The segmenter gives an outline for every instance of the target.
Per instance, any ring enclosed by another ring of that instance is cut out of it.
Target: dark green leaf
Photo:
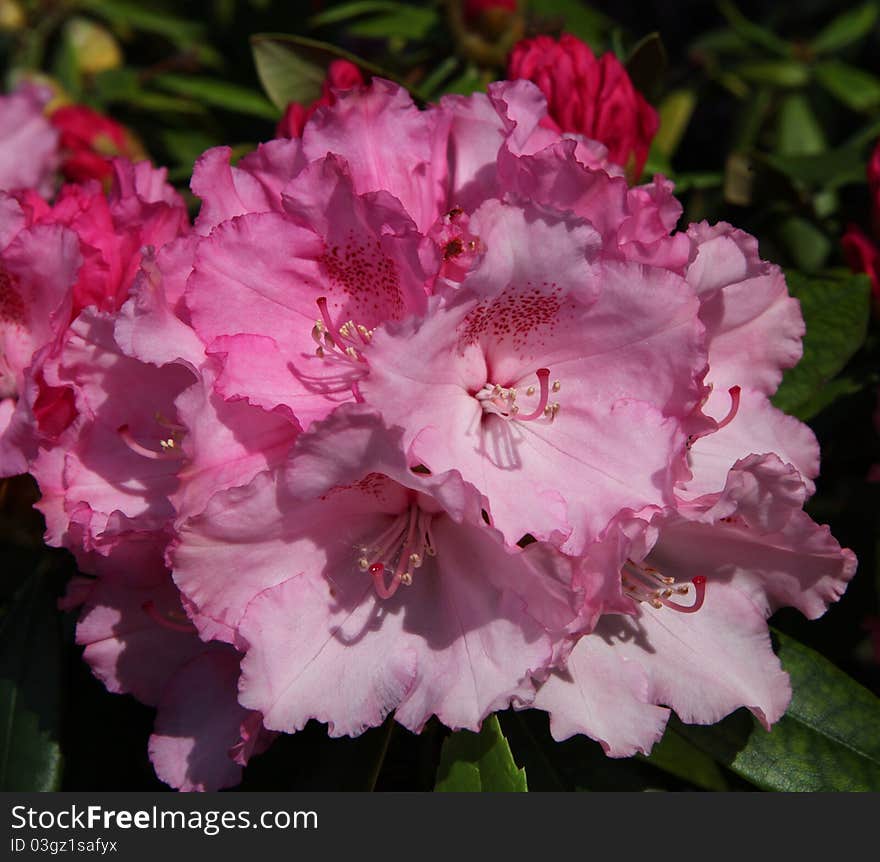
[[[863,70],[836,60],[828,60],[815,65],[815,75],[820,84],[834,96],[855,111],[865,111],[880,105],[880,79]]]
[[[743,15],[733,2],[722,0],[718,4],[718,8],[727,20],[732,30],[744,40],[781,56],[789,56],[792,52],[791,45],[769,30],[751,21]]]
[[[463,730],[453,734],[443,743],[435,790],[439,792],[526,792],[527,788],[525,771],[517,767],[496,716],[492,715],[484,721],[479,734]]]
[[[729,789],[723,771],[711,757],[688,741],[672,729],[667,729],[663,737],[653,748],[649,756],[644,759],[650,764],[681,779],[706,790],[717,791],[725,791]]]
[[[122,0],[81,0],[80,5],[109,22],[125,29],[131,28],[159,35],[178,45],[188,45],[201,41],[204,36],[204,29],[201,24],[171,15],[165,11],[150,9],[148,4],[129,2]]]
[[[578,0],[541,0],[540,4],[533,4],[534,12],[544,18],[561,23],[564,30],[580,38],[597,51],[605,47],[613,24],[610,18]]]
[[[50,791],[58,789],[61,779],[62,759],[59,741],[59,726],[61,706],[61,634],[54,590],[50,578],[48,557],[44,557],[36,572],[26,580],[7,609],[0,625],[0,789],[7,791]]]
[[[658,87],[665,73],[667,65],[667,55],[659,33],[654,32],[649,34],[640,40],[631,51],[626,63],[626,69],[635,87],[644,94],[651,94]]]
[[[688,740],[747,780],[764,789],[780,791],[880,791],[880,700],[817,653],[777,632],[779,658],[791,677],[793,697],[786,714],[768,734],[742,710],[716,725],[707,727],[687,726],[675,722],[673,727]]]
[[[777,407],[802,419],[810,418],[802,414],[802,409],[844,366],[861,345],[865,337],[869,315],[870,280],[864,275],[837,277],[813,278],[789,269],[786,278],[790,292],[799,300],[806,325],[803,357],[796,367],[786,371],[781,386],[772,401]]]
[[[400,37],[406,39],[422,39],[438,22],[437,14],[434,9],[414,6],[402,3],[364,0],[361,2],[348,3],[333,7],[312,17],[309,21],[310,26],[315,28],[329,24],[355,20],[346,28],[351,35],[366,37]]]
[[[278,115],[276,109],[259,93],[246,87],[210,78],[175,74],[160,74],[151,79],[156,86],[175,94],[193,99],[211,106],[276,121]]]
[[[766,164],[788,177],[791,181],[813,188],[835,188],[848,184],[864,182],[864,164],[863,147],[849,145],[813,155],[787,155],[773,154],[757,156]]]
[[[878,13],[877,6],[872,2],[868,2],[856,8],[843,13],[834,19],[814,37],[810,44],[811,49],[817,54],[835,52],[866,37],[876,24]]]

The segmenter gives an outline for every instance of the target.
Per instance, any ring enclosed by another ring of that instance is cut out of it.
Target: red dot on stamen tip
[[[373,575],[380,574],[384,572],[384,564],[380,563],[375,563],[370,566],[369,569],[370,574]]]
[[[705,584],[707,580],[705,576],[697,576],[692,579],[692,583],[696,586],[701,586]]]

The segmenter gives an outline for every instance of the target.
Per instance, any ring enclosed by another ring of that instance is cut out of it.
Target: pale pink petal
[[[230,751],[240,740],[242,726],[251,715],[237,702],[237,683],[239,672],[239,656],[233,649],[217,645],[204,651],[178,670],[165,687],[159,702],[154,731],[149,740],[148,751],[157,775],[162,781],[184,792],[213,791],[239,784],[243,768],[230,757]]]
[[[791,691],[788,679],[773,651],[764,613],[750,597],[733,586],[716,579],[710,579],[702,608],[696,613],[680,614],[667,608],[656,610],[643,602],[635,617],[615,616],[608,619],[604,635],[620,659],[636,662],[647,674],[655,702],[671,707],[685,723],[712,724],[742,706],[749,708],[767,729],[781,717],[789,702]]]
[[[606,629],[613,631],[613,617],[606,616],[593,633],[579,639],[564,668],[553,672],[539,688],[533,706],[550,713],[550,730],[554,740],[561,741],[577,734],[585,734],[601,744],[606,754],[613,757],[627,757],[638,753],[647,754],[663,734],[669,714],[668,709],[657,706],[650,679],[637,661],[627,659],[605,633]]]
[[[182,446],[187,461],[178,474],[180,485],[171,498],[179,520],[203,511],[208,499],[217,491],[247,484],[257,473],[275,466],[283,460],[298,434],[298,426],[280,412],[268,412],[241,401],[225,401],[213,390],[214,372],[208,364],[202,367],[200,381],[181,393],[175,401],[178,418],[187,430]]]
[[[706,326],[711,370],[707,379],[716,389],[725,391],[733,386],[749,387],[771,396],[777,389],[784,369],[794,366],[802,355],[801,339],[805,331],[798,301],[790,296],[780,267],[759,260],[755,238],[724,223],[712,227],[704,222],[690,227],[688,231],[693,247],[693,260],[687,271],[687,279],[701,297],[700,318]]]
[[[177,591],[166,574],[159,570],[152,585],[141,587],[134,587],[118,579],[104,578],[97,581],[77,625],[76,642],[85,647],[83,657],[94,673],[112,693],[130,693],[148,705],[158,705],[169,677],[188,661],[203,652],[205,647],[188,621],[180,604]]]

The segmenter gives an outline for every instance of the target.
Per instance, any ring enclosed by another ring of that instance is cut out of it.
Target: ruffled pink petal
[[[299,433],[299,427],[280,412],[271,413],[250,405],[245,401],[225,401],[213,389],[215,371],[207,364],[201,369],[201,380],[179,395],[175,403],[179,420],[188,430],[181,446],[187,461],[178,474],[180,486],[170,497],[180,520],[203,511],[210,497],[218,491],[247,484],[257,473],[275,466],[282,461]]]
[[[147,586],[135,587],[121,580],[107,577],[97,581],[78,622],[76,642],[85,647],[83,656],[95,675],[113,693],[130,693],[148,705],[158,705],[170,677],[187,662],[203,652],[205,647],[188,621],[180,604],[178,593],[162,569],[155,573],[154,582]]]
[[[264,143],[234,166],[229,163],[233,151],[228,147],[215,147],[205,152],[195,163],[190,189],[203,201],[195,225],[199,234],[208,235],[214,227],[226,220],[246,213],[279,211],[281,207],[281,192],[285,186],[306,164],[299,140],[283,139]]]
[[[303,152],[309,161],[319,159],[330,153],[340,156],[350,165],[357,194],[384,190],[397,198],[422,232],[426,231],[439,215],[443,195],[440,178],[433,175],[436,168],[432,166],[434,118],[431,113],[418,111],[404,88],[375,76],[369,86],[337,93],[335,105],[318,109],[306,125],[302,137]]]
[[[183,792],[212,791],[239,784],[243,769],[230,754],[230,750],[240,742],[242,726],[252,717],[237,701],[237,683],[239,672],[239,655],[229,647],[212,646],[180,668],[165,687],[159,704],[153,733],[147,748],[158,778]]]
[[[637,663],[647,675],[655,703],[670,706],[685,723],[713,724],[743,705],[749,708],[767,729],[783,715],[791,696],[790,682],[773,651],[763,611],[742,590],[716,579],[710,579],[702,608],[694,614],[679,614],[666,608],[656,610],[642,603],[635,618],[616,616],[607,620],[606,639],[620,659]]]
[[[23,374],[35,353],[54,339],[68,322],[70,311],[70,295],[81,260],[77,238],[71,231],[56,225],[38,225],[21,231],[3,251],[0,257],[0,398],[19,393],[24,385]]]
[[[614,617],[605,617],[594,632],[581,638],[570,655],[564,668],[553,672],[539,688],[533,706],[550,713],[550,730],[554,739],[561,741],[577,734],[584,734],[601,743],[606,754],[613,757],[627,757],[638,753],[647,754],[663,734],[669,714],[669,709],[658,706],[649,678],[638,662],[623,657],[609,635],[614,631]]]
[[[693,477],[683,485],[679,494],[688,499],[722,490],[729,471],[737,461],[751,454],[775,454],[784,462],[795,466],[803,479],[809,497],[814,489],[813,480],[819,473],[819,447],[814,434],[807,425],[773,407],[764,394],[748,388],[741,390],[734,418],[720,430],[695,440],[689,450],[689,462]],[[716,389],[703,410],[720,422],[732,408],[729,394]]]
[[[784,605],[796,607],[809,618],[821,616],[830,604],[840,598],[856,570],[856,560],[851,551],[840,547],[826,526],[817,525],[801,510],[805,492],[799,472],[772,455],[744,459],[732,469],[723,494],[707,496],[683,513],[686,517],[672,520],[662,528],[660,541],[652,554],[657,567],[680,579],[688,580],[698,575],[716,573],[750,595],[754,603],[768,615]],[[707,592],[714,586],[714,578],[708,585]]]
[[[707,380],[723,392],[733,386],[747,386],[770,396],[777,390],[784,369],[794,366],[802,355],[801,339],[805,331],[798,301],[789,296],[784,277],[779,267],[760,260],[754,238],[723,223],[711,228],[706,222],[690,226],[688,233],[694,248],[692,262],[688,268],[686,278],[701,297],[700,318],[706,326],[710,368]]]

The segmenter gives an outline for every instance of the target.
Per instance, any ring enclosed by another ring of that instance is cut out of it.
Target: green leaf
[[[540,15],[542,19],[554,19],[562,24],[562,29],[582,39],[596,51],[606,46],[613,23],[611,19],[579,0],[543,0],[533,5],[534,12]]]
[[[756,157],[795,183],[812,188],[834,189],[847,184],[864,183],[864,163],[863,144],[845,146],[812,155],[761,154]]]
[[[310,18],[308,23],[313,28],[357,19],[346,28],[351,35],[366,37],[398,37],[406,39],[423,39],[438,22],[437,12],[433,9],[380,0],[362,0],[362,2],[345,3],[331,8]]]
[[[810,68],[804,63],[793,60],[767,60],[765,61],[751,61],[740,64],[736,69],[736,73],[745,80],[761,84],[769,84],[777,87],[788,88],[802,87],[810,82]]]
[[[625,65],[634,86],[642,93],[651,94],[659,85],[665,73],[667,65],[667,54],[659,33],[654,32],[647,35],[636,44],[630,53]]]
[[[780,240],[799,269],[807,273],[815,273],[824,266],[832,249],[831,241],[817,226],[810,221],[800,216],[793,215],[782,219],[779,223],[777,230]]]
[[[744,40],[775,54],[785,57],[791,55],[792,49],[791,45],[769,30],[747,19],[734,4],[728,0],[722,0],[718,4],[719,10],[726,19],[732,30]]]
[[[856,8],[843,13],[834,19],[814,37],[810,44],[811,50],[817,54],[834,52],[846,47],[866,37],[874,27],[877,20],[878,12],[877,6],[872,2],[868,2]]]
[[[829,60],[816,64],[815,69],[816,78],[823,87],[847,106],[856,111],[868,111],[880,105],[880,78],[860,69],[837,60]]]
[[[50,559],[44,555],[42,563],[19,589],[0,623],[0,789],[7,791],[50,791],[58,789],[61,781],[62,759],[59,741],[61,702],[61,632],[54,591],[50,583]]]
[[[799,300],[806,327],[803,357],[797,366],[786,371],[781,385],[773,399],[775,406],[802,419],[808,419],[802,409],[843,367],[864,341],[869,318],[870,280],[864,275],[814,278],[789,269],[786,274],[789,291]]]
[[[692,743],[748,781],[763,789],[789,792],[880,791],[880,700],[817,653],[777,631],[779,658],[791,678],[793,698],[785,715],[768,734],[742,710],[716,725],[708,727],[689,726],[674,722],[673,727]]]
[[[776,151],[784,155],[810,155],[822,152],[827,149],[827,141],[822,127],[811,106],[808,98],[802,93],[791,93],[783,99],[779,108],[776,127],[777,132]]]
[[[263,118],[269,120],[277,120],[278,113],[274,106],[260,94],[249,88],[211,78],[176,74],[162,74],[150,79],[156,86],[177,95],[183,96],[214,107]]]
[[[484,721],[479,735],[468,731],[458,731],[445,740],[442,749],[435,790],[439,792],[526,792],[527,788],[525,771],[517,767],[508,744],[501,730],[497,717],[493,715]]]
[[[352,62],[365,72],[402,83],[394,74],[345,50],[328,43],[291,34],[260,33],[249,37],[257,73],[266,94],[279,110],[283,111],[290,102],[311,103],[320,96],[327,69],[333,60],[341,58]]]
[[[652,765],[681,779],[706,790],[715,791],[725,791],[729,789],[723,771],[711,757],[671,729],[667,729],[663,737],[653,748],[649,756],[642,758]]]
[[[124,2],[124,0],[80,0],[79,5],[110,22],[126,30],[131,28],[162,36],[177,45],[189,45],[204,39],[204,27],[198,23],[171,15],[167,11],[150,9],[148,5],[141,3]]]
[[[658,107],[660,122],[659,128],[651,148],[668,161],[673,157],[687,128],[696,105],[696,95],[694,91],[689,89],[677,89],[668,93]]]

